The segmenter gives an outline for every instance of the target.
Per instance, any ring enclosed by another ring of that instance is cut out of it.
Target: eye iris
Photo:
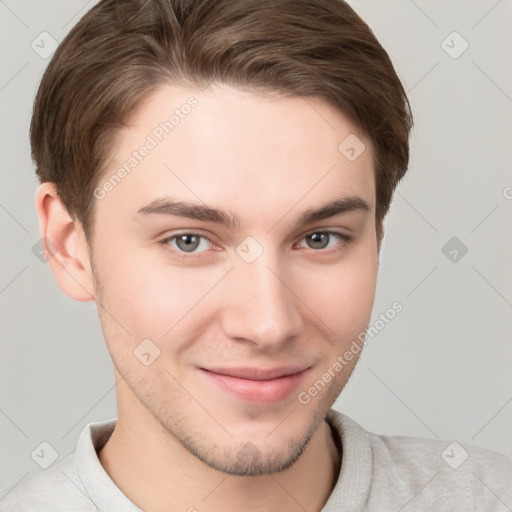
[[[313,247],[313,248],[320,249],[325,248],[328,242],[329,237],[329,233],[315,233],[308,235],[306,238],[312,241]]]
[[[177,246],[182,250],[186,252],[191,252],[197,248],[199,244],[200,237],[194,235],[188,234],[185,234],[177,236],[176,241]]]

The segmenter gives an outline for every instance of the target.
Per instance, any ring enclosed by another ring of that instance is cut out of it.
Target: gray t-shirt
[[[341,468],[337,484],[321,512],[362,512],[463,511],[512,512],[512,458],[490,451],[453,442],[398,436],[389,436],[372,433],[341,413],[331,409],[327,418],[343,448]],[[88,424],[80,435],[75,452],[49,468],[21,481],[0,500],[0,512],[141,512],[113,482],[103,468],[97,456],[97,451],[106,443],[116,425],[116,419]],[[204,510],[199,505],[196,510]]]

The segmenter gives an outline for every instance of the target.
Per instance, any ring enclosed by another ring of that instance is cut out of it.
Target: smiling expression
[[[298,402],[297,395],[310,387],[369,324],[379,264],[375,226],[375,182],[371,146],[342,113],[316,98],[273,98],[228,87],[213,86],[204,92],[164,86],[149,96],[132,115],[126,128],[119,132],[111,158],[100,185],[133,156],[134,150],[146,144],[151,146],[119,183],[95,200],[94,264],[98,309],[105,338],[117,371],[126,382],[118,391],[119,418],[136,405],[148,421],[155,422],[210,467],[235,474],[259,474],[284,469],[297,460],[346,383],[356,363],[357,356],[306,406]],[[167,133],[155,129],[192,95],[198,103]],[[337,147],[352,133],[367,147],[355,160],[348,159]]]

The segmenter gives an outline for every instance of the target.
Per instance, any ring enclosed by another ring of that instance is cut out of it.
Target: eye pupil
[[[312,243],[313,244],[313,248],[317,249],[321,249],[326,247],[327,243],[328,243],[329,235],[328,233],[324,233],[318,232],[320,233],[314,233],[307,236],[307,237]]]
[[[199,244],[199,237],[191,234],[184,234],[178,236],[176,240],[177,246],[182,250],[186,252],[191,252],[195,250]]]

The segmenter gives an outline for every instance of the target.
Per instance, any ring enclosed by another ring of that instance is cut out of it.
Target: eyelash
[[[355,237],[335,231],[323,230],[325,231],[317,230],[305,234],[301,239],[301,241],[307,237],[314,234],[327,234],[341,239],[343,246],[352,242]],[[186,231],[181,233],[175,234],[160,241],[158,245],[169,247],[169,242],[183,235],[189,235],[196,236],[200,238],[208,240],[210,243],[214,243],[209,238],[201,234],[189,231],[189,232]],[[187,259],[197,257],[197,255],[202,254],[202,252],[196,253],[193,252],[189,253],[184,252],[179,249],[172,248],[173,252],[177,252],[179,256]],[[311,251],[329,253],[338,251],[342,249],[342,247],[334,247],[327,249],[310,249]]]

